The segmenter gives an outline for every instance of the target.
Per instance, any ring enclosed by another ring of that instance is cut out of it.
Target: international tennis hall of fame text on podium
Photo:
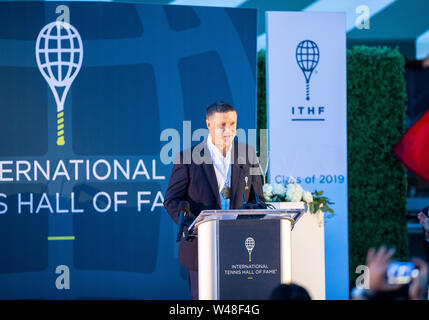
[[[281,282],[280,228],[279,221],[271,220],[248,219],[231,221],[229,220],[219,221],[219,291],[220,299],[224,300],[247,299],[269,299],[272,292]]]

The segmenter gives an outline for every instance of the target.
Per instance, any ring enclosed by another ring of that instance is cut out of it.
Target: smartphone
[[[417,277],[419,273],[419,270],[415,268],[414,263],[410,262],[393,262],[388,266],[387,273],[387,282],[390,284],[407,284],[411,282],[413,278]]]

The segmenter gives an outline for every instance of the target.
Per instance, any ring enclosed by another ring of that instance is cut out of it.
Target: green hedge
[[[404,59],[397,49],[357,46],[347,52],[347,117],[348,151],[348,177],[349,263],[350,285],[353,286],[357,276],[355,272],[358,265],[365,264],[367,250],[372,246],[379,246],[383,244],[396,247],[395,259],[408,259],[408,242],[406,226],[406,192],[407,188],[406,169],[391,152],[391,148],[400,138],[404,132],[405,124],[405,100]],[[259,51],[258,58],[258,129],[265,128],[267,122],[265,87],[265,51]]]
[[[396,259],[408,259],[408,242],[406,224],[407,171],[391,152],[392,147],[403,135],[405,127],[405,102],[404,58],[397,49],[357,46],[347,52],[347,105],[348,149],[349,246],[349,263],[350,279],[353,284],[356,277],[355,269],[358,265],[364,264],[368,247],[384,245],[396,246]]]
[[[258,157],[260,154],[260,129],[267,129],[266,94],[266,78],[265,55],[265,51],[262,50],[258,52],[257,68],[257,125],[258,130],[257,131],[257,149]]]

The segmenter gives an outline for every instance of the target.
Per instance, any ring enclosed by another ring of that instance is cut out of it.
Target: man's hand
[[[423,300],[425,299],[425,295],[427,291],[428,273],[428,266],[422,259],[418,258],[413,258],[412,260],[415,266],[419,271],[419,275],[415,278],[413,278],[409,289],[409,298],[412,300]]]
[[[424,230],[426,239],[429,239],[429,219],[423,212],[419,212],[417,217],[418,217],[419,222],[422,226]]]
[[[373,292],[393,291],[399,289],[402,285],[394,285],[387,282],[386,274],[388,266],[391,262],[391,258],[395,252],[394,248],[387,250],[386,246],[382,246],[377,252],[375,248],[370,248],[367,255],[367,259],[366,264],[368,268],[369,280],[369,289]]]

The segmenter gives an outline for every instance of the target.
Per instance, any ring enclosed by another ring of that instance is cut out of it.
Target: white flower
[[[280,184],[275,184],[273,188],[273,194],[276,195],[284,195],[286,192],[286,187],[285,189],[284,185]]]
[[[271,184],[265,184],[264,183],[263,188],[264,197],[269,198],[270,198],[272,194],[273,188]]]
[[[287,188],[286,189],[286,196],[289,201],[296,202],[301,201],[303,195],[303,191],[304,191],[300,185],[298,184],[288,184]]]
[[[304,191],[303,194],[302,199],[303,197],[303,199],[306,203],[310,203],[313,202],[313,198],[311,192],[307,191]]]

